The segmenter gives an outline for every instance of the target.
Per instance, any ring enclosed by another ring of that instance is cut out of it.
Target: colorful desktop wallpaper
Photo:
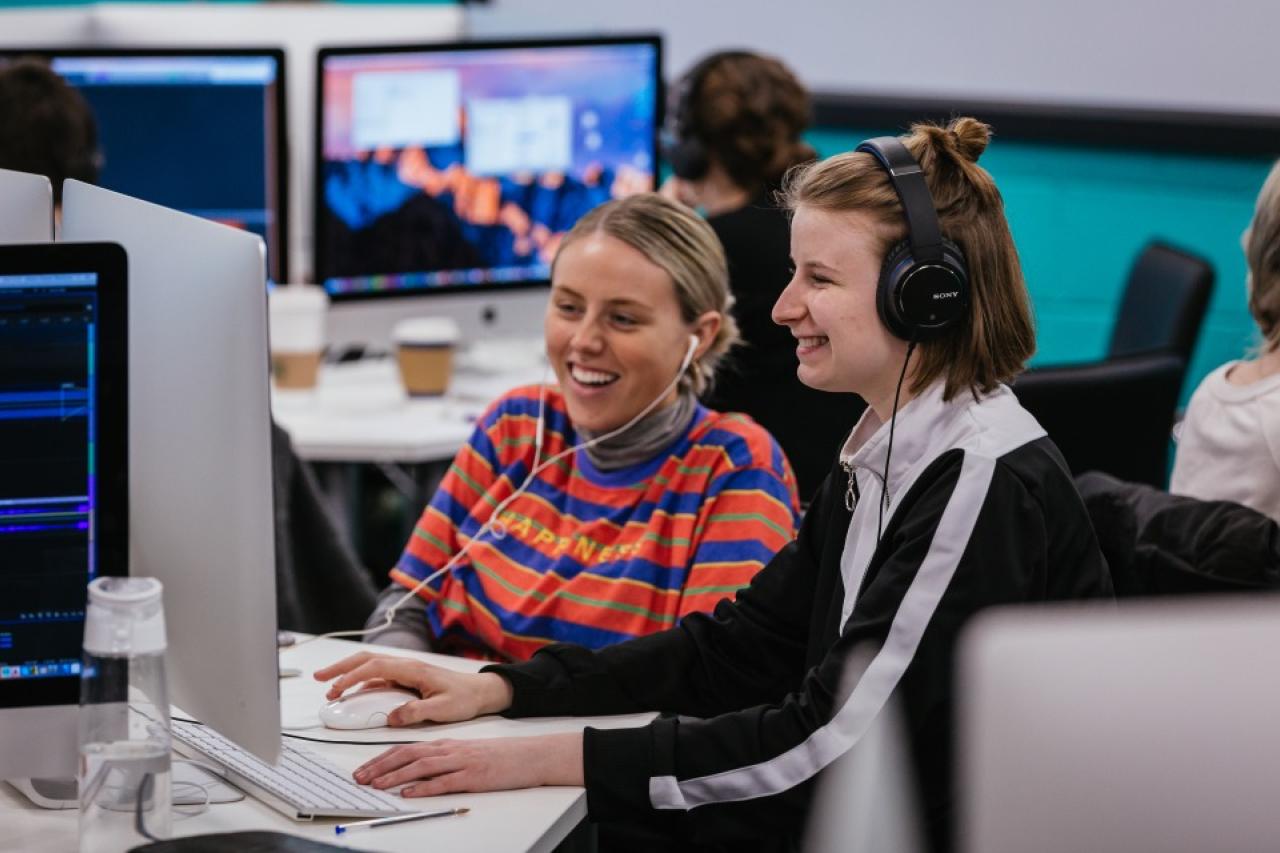
[[[322,70],[323,123],[317,254],[317,274],[334,295],[546,280],[559,241],[584,213],[606,200],[654,188],[658,86],[657,51],[653,45],[632,43],[576,46],[509,47],[431,52],[329,55]]]

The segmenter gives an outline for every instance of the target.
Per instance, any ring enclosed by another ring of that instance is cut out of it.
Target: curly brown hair
[[[800,138],[810,121],[811,106],[809,93],[790,70],[778,59],[745,51],[727,51],[707,57],[694,68],[698,77],[688,95],[685,132],[696,136],[737,185],[753,192],[778,185],[787,170],[795,165],[817,158],[814,149]]]

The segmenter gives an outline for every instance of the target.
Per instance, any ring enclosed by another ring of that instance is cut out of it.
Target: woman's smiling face
[[[690,335],[704,335],[703,323],[691,324],[683,319],[672,277],[633,246],[599,230],[574,241],[560,251],[555,264],[545,323],[546,349],[575,426],[599,433],[618,428],[629,421],[661,394],[662,406],[675,400],[677,389],[663,393],[676,377],[689,346]]]
[[[795,211],[791,232],[792,259],[796,272],[773,308],[773,321],[788,327],[797,339],[798,377],[807,385],[821,390],[857,393],[873,405],[892,393],[905,357],[906,344],[892,335],[878,318],[875,295],[886,241],[869,215],[858,212],[836,212],[802,206]]]

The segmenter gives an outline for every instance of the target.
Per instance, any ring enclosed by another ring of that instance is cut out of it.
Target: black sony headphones
[[[710,156],[706,144],[698,137],[693,125],[694,105],[704,78],[713,66],[726,59],[750,55],[747,51],[732,50],[713,53],[703,58],[679,80],[661,136],[662,154],[678,178],[691,181],[700,179],[705,176],[710,167]]]
[[[877,288],[877,309],[882,322],[895,336],[908,341],[925,341],[937,338],[959,323],[966,314],[969,302],[969,286],[966,262],[960,247],[942,235],[935,207],[920,165],[898,137],[887,136],[865,140],[855,150],[870,153],[887,173],[903,207],[908,231],[908,237],[890,248],[883,262]]]

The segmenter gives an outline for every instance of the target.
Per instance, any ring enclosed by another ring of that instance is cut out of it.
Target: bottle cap
[[[163,587],[158,579],[143,577],[99,577],[90,583],[88,589],[89,600],[85,623],[84,650],[95,654],[117,656],[165,651],[167,645],[162,600]]]

